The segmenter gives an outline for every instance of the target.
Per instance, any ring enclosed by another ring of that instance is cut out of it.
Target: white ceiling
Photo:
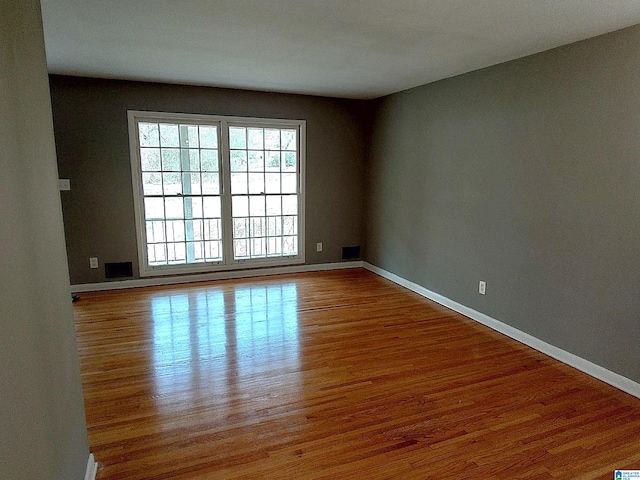
[[[41,0],[48,62],[51,73],[217,86],[354,98],[373,98],[524,56],[640,23],[640,1],[636,0]]]

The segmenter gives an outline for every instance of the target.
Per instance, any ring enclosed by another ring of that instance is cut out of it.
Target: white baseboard
[[[84,480],[95,480],[96,478],[97,473],[98,465],[96,462],[92,453],[90,453],[88,459],[86,471],[85,475]]]
[[[71,285],[71,293],[77,293],[93,291],[113,290],[139,287],[167,285],[206,281],[246,278],[273,275],[308,272],[355,268],[363,267],[363,261],[352,261],[350,262],[345,262],[305,265],[298,265],[279,267],[244,270],[215,272],[203,274],[188,275],[165,277],[154,277],[130,280],[85,284]]]
[[[488,327],[579,370],[589,375],[640,399],[640,384],[562,349],[547,343],[533,336],[477,311],[463,305],[385,270],[363,261],[364,268],[448,308],[468,317]]]

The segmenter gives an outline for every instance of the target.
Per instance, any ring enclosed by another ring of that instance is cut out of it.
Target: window
[[[141,112],[130,111],[129,116],[130,147],[140,271],[142,276],[304,263],[304,157],[305,121],[298,121]]]

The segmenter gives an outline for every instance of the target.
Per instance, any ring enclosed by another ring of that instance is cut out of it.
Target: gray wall
[[[39,2],[35,0],[10,0],[0,2],[0,150],[2,173],[0,177],[0,357],[0,478],[16,480],[83,479],[89,453],[71,303],[60,198],[57,188],[57,173],[52,121]]]
[[[78,284],[105,281],[103,262],[134,262],[134,277],[137,277],[137,255],[127,127],[127,110],[161,111],[307,120],[306,178],[306,264],[314,264],[341,261],[341,246],[361,245],[363,241],[364,163],[365,148],[363,131],[367,102],[225,89],[53,76],[50,79],[59,170],[61,178],[71,178],[71,191],[62,194],[71,283]],[[88,269],[90,256],[98,256],[101,268],[97,270]],[[316,242],[323,242],[323,252],[316,252]]]
[[[386,97],[379,102],[375,122],[367,191],[366,258],[369,262],[629,378],[640,382],[640,137],[640,27],[635,27]],[[478,280],[487,280],[487,296],[478,295]]]
[[[72,283],[104,282],[103,269],[89,270],[88,256],[98,256],[101,261],[132,261],[137,266],[126,119],[126,109],[305,119],[307,123],[307,264],[340,261],[340,246],[361,244],[366,237],[365,254],[368,261],[557,346],[640,382],[640,249],[640,44],[640,27],[635,27],[368,102],[220,89],[52,76],[51,83],[60,176],[72,179],[72,190],[62,195]],[[477,294],[478,280],[487,280],[487,296]],[[315,253],[315,242],[323,241],[326,251]]]

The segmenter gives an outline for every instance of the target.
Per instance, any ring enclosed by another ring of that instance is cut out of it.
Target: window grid
[[[235,260],[297,255],[297,196],[298,192],[297,155],[298,138],[296,130],[285,128],[266,128],[246,126],[230,126],[229,131],[233,234],[233,252]]]
[[[148,264],[152,266],[222,261],[222,249],[218,133],[218,126],[168,123],[139,122],[138,126],[140,149],[142,182],[145,207],[147,258]]]
[[[135,197],[141,276],[155,275],[168,268],[177,273],[235,268],[246,262],[279,265],[304,262],[304,251],[300,248],[304,234],[300,229],[303,223],[301,154],[304,143],[304,122],[141,112],[129,112],[134,188],[141,194]]]

